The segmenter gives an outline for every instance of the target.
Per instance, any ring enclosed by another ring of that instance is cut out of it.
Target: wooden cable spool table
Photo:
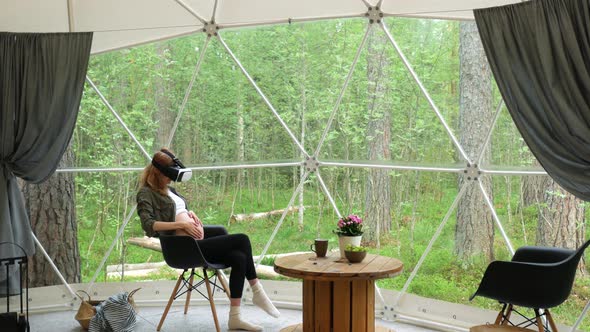
[[[338,255],[319,258],[313,253],[308,253],[276,258],[273,269],[278,273],[286,276],[303,279],[303,323],[288,327],[281,330],[283,332],[302,331],[309,332],[313,331],[340,332],[357,332],[392,331],[383,327],[375,326],[375,280],[396,276],[403,270],[403,263],[394,258],[368,254],[362,262],[351,264],[345,259],[341,259]]]

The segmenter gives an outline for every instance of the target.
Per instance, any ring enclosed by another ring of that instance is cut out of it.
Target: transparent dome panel
[[[488,193],[493,202],[498,217],[512,246],[515,250],[519,247],[526,245],[535,245],[535,240],[537,235],[538,211],[536,203],[543,203],[543,193],[545,189],[542,182],[533,183],[534,177],[526,175],[513,175],[507,176],[495,175],[491,177],[493,185],[492,189]],[[510,258],[505,239],[501,237],[501,243],[497,243],[504,246],[506,251],[502,258]],[[534,199],[530,200],[526,198],[530,189],[536,194]],[[547,179],[547,176],[538,176],[542,178]]]
[[[196,58],[191,58],[184,61],[176,53],[175,44],[184,44],[175,39],[119,51],[96,55],[91,58],[88,75],[100,92],[121,118],[125,124],[149,154],[160,147],[166,145],[167,138],[176,113],[184,95],[184,91],[189,81]],[[91,90],[85,98],[98,98],[96,93]],[[183,38],[184,43],[190,43],[193,39]],[[174,60],[178,57],[180,61]]]
[[[324,129],[354,57],[356,50],[362,39],[366,26],[364,20],[335,20],[295,24],[225,32],[222,35],[251,76],[293,134],[309,151],[317,145],[317,138]]]
[[[71,142],[74,153],[74,164],[69,166],[77,168],[103,169],[108,168],[135,168],[144,166],[147,159],[145,155],[114,115],[102,102],[97,94],[93,92],[87,84],[85,90]],[[143,118],[139,116],[132,117],[126,116],[129,123],[136,122],[143,122]],[[144,122],[143,126],[147,128],[151,127],[151,122]]]
[[[482,198],[478,184],[472,181],[468,182],[463,196],[458,198],[459,189],[456,174],[439,174],[427,172],[409,172],[399,177],[406,178],[402,186],[397,186],[403,194],[397,194],[402,199],[393,213],[391,240],[383,245],[379,253],[400,258],[404,263],[404,272],[396,278],[379,281],[378,285],[385,289],[404,290],[408,293],[426,298],[468,305],[475,305],[488,308],[491,304],[478,298],[473,302],[469,302],[469,297],[476,290],[482,275],[491,258],[501,259],[506,257],[507,250],[493,220],[488,206]],[[473,248],[473,236],[482,233],[484,227],[495,231],[490,241],[493,245],[485,250]],[[490,216],[487,226],[478,226],[480,214]],[[436,309],[436,301],[424,306],[427,311],[430,304]],[[410,279],[414,271],[415,277]],[[422,263],[419,261],[425,255]],[[474,231],[478,234],[469,234]],[[456,207],[452,208],[455,201]]]
[[[395,17],[396,18],[386,18],[385,22],[390,34],[397,44],[424,87],[451,127],[455,126],[454,121],[458,114],[460,78],[459,39],[460,23],[456,21],[439,20]],[[402,64],[395,64],[396,79],[403,75],[411,77],[406,70],[401,70]],[[383,39],[389,48],[394,49],[388,37]],[[414,84],[415,93],[420,93],[418,86]],[[395,52],[395,58],[400,59],[399,54]]]
[[[238,68],[220,44],[213,40],[209,45],[184,113],[180,116],[175,134],[171,145],[187,165],[218,165],[261,164],[286,161],[294,159],[301,160],[296,145],[287,132]]]
[[[368,36],[366,45],[361,50],[357,66],[331,126],[326,135],[320,153],[321,160],[340,161],[361,161],[375,164],[410,165],[455,167],[461,159],[450,135],[456,136],[455,122],[457,110],[456,98],[452,97],[448,105],[438,105],[440,118],[431,106],[382,30],[375,25]],[[429,94],[436,104],[437,98],[449,93],[445,89],[435,94],[439,97]],[[457,55],[450,52],[444,56],[452,57]]]
[[[543,171],[532,153],[523,139],[506,107],[503,106],[495,127],[493,130],[491,140],[491,162],[488,166],[490,169],[524,171]]]
[[[161,254],[154,251],[127,244],[127,239],[134,237],[142,238],[144,234],[135,210],[135,195],[137,191],[139,172],[95,172],[93,173],[76,173],[75,179],[78,244],[80,252],[81,262],[82,282],[89,282],[111,245],[121,227],[129,220],[121,237],[116,243],[104,266],[99,272],[97,280],[102,281],[106,280],[113,281],[121,280],[114,274],[108,274],[109,271],[121,271],[115,266],[122,263],[141,263],[155,261],[163,261]]]

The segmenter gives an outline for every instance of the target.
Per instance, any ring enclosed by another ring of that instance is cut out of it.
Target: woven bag
[[[133,296],[137,291],[141,289],[142,288],[138,288],[136,289],[131,291],[128,295],[128,301],[131,305],[135,311],[137,311],[137,307],[133,298]]]
[[[88,299],[88,300],[78,294],[75,294],[81,299],[81,303],[75,316],[75,318],[79,323],[83,329],[88,330],[89,328],[90,320],[95,316],[96,312],[95,306],[99,304],[104,301],[96,300],[92,300],[89,294],[81,289],[77,291],[84,293]],[[137,312],[137,309],[134,301],[132,295],[142,288],[137,288],[129,293],[128,297],[128,301]]]
[[[87,296],[88,300],[78,294],[76,294],[81,300],[81,302],[77,312],[75,318],[84,329],[88,331],[90,321],[96,313],[96,309],[94,307],[102,302],[98,300],[92,300],[89,294],[81,289],[76,292],[82,292]]]

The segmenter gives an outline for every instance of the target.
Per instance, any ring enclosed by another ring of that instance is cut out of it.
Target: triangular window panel
[[[493,132],[491,140],[492,158],[492,162],[489,166],[490,169],[519,171],[543,171],[536,159],[524,141],[513,120],[505,106],[502,109]]]
[[[457,84],[459,77],[457,67],[451,64],[456,56],[456,29],[447,29],[451,22],[439,22],[425,25],[421,20],[392,20],[393,26],[391,30],[395,39],[395,31],[401,29],[430,29],[432,34],[441,33],[442,37],[449,46],[440,50],[440,40],[405,41],[397,41],[398,45],[407,44],[409,54],[405,54],[413,68],[424,66],[431,68],[426,73],[422,70],[417,72],[420,81],[431,80],[425,89],[436,105],[445,123],[440,120],[402,61],[384,32],[378,24],[374,25],[361,52],[350,84],[344,95],[343,99],[320,154],[320,160],[343,161],[352,161],[385,166],[419,166],[458,167],[464,163],[449,133],[457,135],[456,115],[457,109],[458,91],[448,93]],[[435,61],[413,51],[418,48],[437,48],[441,61]]]
[[[204,44],[205,37],[200,34],[141,46],[130,49],[93,56],[90,67],[89,75],[103,95],[113,107],[140,143],[150,155],[159,148],[169,145],[169,138],[188,87]]]
[[[172,147],[179,152],[186,164],[195,166],[202,165],[244,165],[291,162],[295,159],[300,160],[298,149],[278,120],[220,42],[216,40],[211,40],[189,99],[172,142]]]
[[[231,48],[234,47],[237,55],[293,134],[304,146],[306,151],[311,154],[318,144],[354,58],[356,50],[361,41],[366,28],[366,20],[350,20],[322,21],[252,29],[237,32],[229,31],[223,34]]]
[[[147,160],[140,147],[136,144],[113,114],[103,103],[87,83],[85,90],[72,139],[72,146],[75,156],[74,168],[102,168],[143,167]],[[142,121],[141,116],[136,119]]]
[[[138,174],[133,172],[113,172],[109,173],[81,172],[76,174],[77,233],[80,244],[81,269],[83,282],[89,282],[99,265],[100,260],[107,251],[117,235],[117,231],[132,211],[131,219],[117,245],[108,258],[106,265],[117,265],[124,261],[126,263],[143,263],[150,260],[157,261],[163,261],[162,254],[136,246],[130,245],[123,245],[128,238],[135,237],[143,238],[144,234],[138,217],[134,210]],[[110,269],[100,269],[98,280],[119,280],[122,269],[117,269],[117,273]],[[127,270],[126,278],[131,277]]]

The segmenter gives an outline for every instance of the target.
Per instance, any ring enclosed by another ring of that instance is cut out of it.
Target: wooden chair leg
[[[497,325],[501,323],[504,315],[504,311],[506,310],[507,305],[508,304],[504,303],[502,308],[499,312],[497,316],[494,324]]]
[[[180,284],[183,279],[184,275],[184,271],[179,277],[170,297],[167,305],[159,323],[157,327],[157,331],[160,331],[161,328],[165,319],[176,294],[179,288]]]
[[[558,331],[557,327],[549,310],[547,309],[546,308],[545,312],[547,319],[549,323],[550,329],[551,327],[551,332],[558,332]]]
[[[541,319],[541,315],[539,315],[539,309],[535,309],[535,315],[537,319],[537,328],[539,328],[539,332],[544,332],[545,330],[545,326],[543,324],[543,319]]]
[[[217,277],[221,284],[229,300],[230,299],[231,299],[230,289],[229,288],[226,281],[225,276],[222,271],[218,270],[216,270]]]
[[[513,310],[513,305],[511,304],[509,304],[507,309],[504,315],[504,317],[501,323],[501,325],[505,325],[509,323],[509,321],[511,314]]]
[[[206,269],[204,268],[203,270],[205,282],[207,288],[208,296],[212,313],[214,320],[217,332],[220,332],[220,328],[216,312],[213,296],[213,294],[207,273]]]
[[[189,281],[189,286],[188,290],[185,304],[184,313],[186,316],[188,309],[188,305],[189,307],[192,291],[192,289],[194,277],[195,272],[194,271],[194,267],[191,271],[191,275]]]

